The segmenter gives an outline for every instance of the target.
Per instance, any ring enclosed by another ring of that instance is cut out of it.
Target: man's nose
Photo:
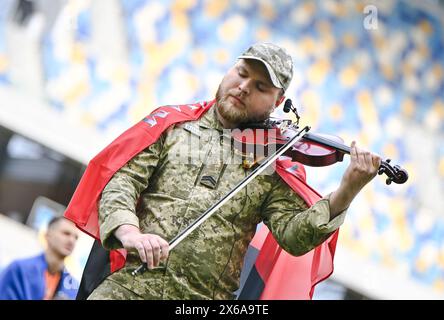
[[[251,81],[252,80],[246,79],[242,81],[241,81],[238,87],[242,94],[247,95],[250,91]]]

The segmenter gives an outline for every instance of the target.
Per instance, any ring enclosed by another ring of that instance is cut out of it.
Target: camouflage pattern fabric
[[[105,279],[98,289],[95,290],[88,298],[88,300],[144,300],[142,297],[136,294],[132,291],[127,289],[116,282],[108,279]]]
[[[234,299],[233,292],[237,290],[244,256],[258,224],[262,221],[267,225],[280,245],[293,255],[301,255],[309,251],[329,237],[343,223],[345,211],[329,222],[329,199],[324,199],[308,209],[304,201],[282,181],[276,173],[260,175],[171,251],[168,259],[162,268],[148,271],[134,278],[130,273],[142,263],[137,253],[129,250],[125,267],[109,276],[91,295],[89,299],[132,299],[123,292],[130,291],[137,297],[146,299]],[[115,174],[103,191],[99,207],[100,232],[103,245],[108,249],[121,248],[121,243],[113,236],[113,231],[122,224],[131,224],[139,227],[142,232],[156,234],[169,241],[213,204],[227,193],[252,170],[242,167],[242,157],[223,136],[222,128],[216,117],[214,106],[198,120],[181,124],[167,130],[158,141],[137,155]]]

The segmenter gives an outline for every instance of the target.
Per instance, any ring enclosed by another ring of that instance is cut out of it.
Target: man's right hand
[[[147,264],[148,270],[158,266],[160,262],[164,262],[168,258],[169,250],[169,246],[168,242],[159,236],[154,234],[142,234],[137,226],[129,225],[120,225],[115,231],[115,236],[122,244],[125,249],[135,249],[137,250],[142,261]]]

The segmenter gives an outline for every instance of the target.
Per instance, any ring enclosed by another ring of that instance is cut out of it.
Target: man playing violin
[[[323,242],[343,223],[347,209],[354,198],[365,185],[375,177],[381,161],[379,156],[357,148],[354,141],[351,145],[351,161],[336,190],[309,207],[303,199],[285,183],[276,172],[258,176],[211,217],[170,252],[168,242],[216,201],[226,194],[255,167],[242,166],[241,156],[220,138],[224,130],[238,128],[241,124],[265,120],[283,101],[293,74],[293,64],[290,55],[281,47],[268,43],[257,43],[242,54],[220,82],[215,101],[205,103],[208,109],[198,120],[177,123],[165,130],[155,142],[134,156],[113,175],[101,194],[98,208],[101,243],[106,250],[121,248],[128,250],[124,267],[108,276],[91,294],[87,299],[232,299],[239,286],[242,264],[249,244],[255,233],[257,224],[263,221],[282,248],[292,255],[303,255]],[[198,145],[185,158],[193,157],[194,161],[175,161],[171,155],[182,155],[192,139],[198,139]],[[130,273],[143,262],[149,270],[135,277]],[[221,148],[229,148],[228,159],[219,162]],[[154,126],[160,116],[150,122]]]

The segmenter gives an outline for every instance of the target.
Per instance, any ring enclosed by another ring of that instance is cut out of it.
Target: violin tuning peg
[[[387,159],[386,162],[389,163],[391,162],[391,159]]]
[[[392,183],[392,179],[391,178],[387,178],[386,180],[386,184],[389,185]]]

